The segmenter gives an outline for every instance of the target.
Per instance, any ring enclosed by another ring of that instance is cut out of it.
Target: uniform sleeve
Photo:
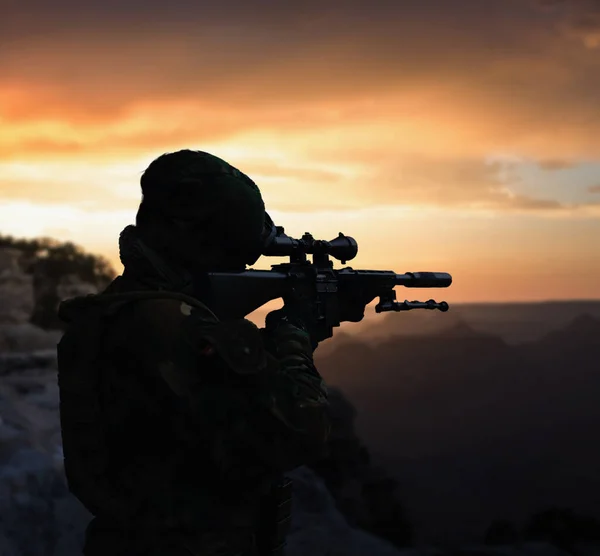
[[[134,313],[138,331],[132,347],[143,360],[145,368],[160,375],[164,384],[176,397],[184,426],[179,426],[173,433],[181,436],[181,441],[190,445],[190,453],[199,453],[210,458],[222,479],[244,480],[277,474],[318,459],[324,455],[330,428],[326,385],[314,365],[308,333],[286,323],[267,333],[246,320],[218,323],[188,305],[170,300],[153,300],[139,303]]]

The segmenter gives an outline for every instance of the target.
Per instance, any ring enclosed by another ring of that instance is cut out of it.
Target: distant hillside
[[[320,349],[330,352],[333,344],[337,344],[346,337],[359,338],[363,340],[379,340],[394,336],[413,336],[426,335],[451,329],[462,323],[466,324],[476,332],[495,335],[509,344],[517,344],[537,340],[551,332],[559,330],[577,317],[586,314],[600,319],[600,300],[588,301],[557,301],[522,303],[490,303],[452,304],[449,311],[443,314],[436,311],[416,311],[378,315],[373,314],[373,309],[369,307],[364,321],[357,324],[343,323],[332,340],[328,340]],[[257,318],[264,317],[257,312]]]
[[[577,317],[560,330],[549,333],[535,341],[514,345],[462,323],[448,330],[415,337],[400,334],[378,341],[361,342],[347,338],[332,351],[317,358],[318,367],[329,383],[340,386],[358,410],[357,430],[372,452],[399,479],[401,496],[420,539],[469,541],[480,539],[491,520],[505,518],[517,520],[552,506],[563,506],[600,517],[600,447],[595,438],[600,425],[600,318],[585,315]],[[549,304],[561,316],[574,311],[575,304]],[[511,315],[499,306],[497,314]],[[474,315],[479,307],[470,307]]]

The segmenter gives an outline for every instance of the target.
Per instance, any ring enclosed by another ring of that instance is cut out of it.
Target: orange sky
[[[479,0],[363,1],[290,2],[225,0],[215,5],[133,0],[128,2],[59,0],[52,3],[39,1],[11,5],[0,23],[0,232],[21,236],[47,235],[76,242],[117,262],[117,233],[133,220],[139,199],[139,176],[152,159],[164,152],[185,148],[210,151],[237,166],[259,183],[270,214],[291,234],[311,233],[328,240],[341,231],[358,239],[360,253],[351,266],[405,271],[426,269],[452,272],[455,282],[441,297],[449,301],[483,301],[600,298],[600,10],[596,1],[580,0],[483,2]]]

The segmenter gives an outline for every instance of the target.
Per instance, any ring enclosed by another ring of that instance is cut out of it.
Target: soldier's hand
[[[282,325],[288,324],[306,331],[307,327],[302,318],[292,313],[284,307],[280,309],[269,312],[266,317],[265,322],[265,327],[267,331],[272,331]]]
[[[304,317],[296,311],[288,309],[290,308],[285,306],[282,308],[268,313],[265,320],[265,327],[263,335],[266,339],[267,349],[271,338],[277,329],[283,326],[291,326],[309,335],[313,351],[318,346],[318,339],[314,337],[314,333],[311,330]]]

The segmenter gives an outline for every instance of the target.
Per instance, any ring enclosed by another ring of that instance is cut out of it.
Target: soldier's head
[[[177,152],[164,154],[152,162],[141,177],[142,199],[136,218],[136,226],[146,243],[166,258],[191,269],[208,270],[241,270],[247,265],[253,264],[260,256],[268,219],[259,189],[250,178],[220,158],[201,151],[182,150]]]

